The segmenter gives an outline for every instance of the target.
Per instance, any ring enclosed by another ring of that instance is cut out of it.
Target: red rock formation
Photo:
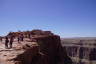
[[[53,36],[47,36],[35,37],[35,38],[40,46],[40,52],[47,56],[48,58],[48,62],[46,63],[51,64],[72,64],[72,63],[71,59],[67,56],[66,50],[63,49],[61,45],[60,38],[60,37],[56,35],[51,35]],[[42,64],[42,60],[41,63]]]
[[[27,44],[25,44],[20,48],[19,46],[20,49],[16,48],[20,51],[21,50],[21,52],[23,47],[23,53],[21,53],[17,55],[15,56],[17,57],[10,59],[15,62],[13,63],[16,64],[72,64],[72,63],[71,59],[67,56],[67,52],[66,51],[61,45],[60,37],[56,35],[52,35],[54,34],[49,31],[46,31],[37,30],[29,32],[32,34],[34,33],[34,37],[31,38],[34,39],[35,39],[36,43],[37,41],[38,46],[33,45],[31,41],[28,41],[31,43],[25,42]],[[13,34],[14,34],[15,37],[19,34],[23,33],[22,34],[24,35],[25,32],[18,32],[15,33],[16,32],[9,34],[9,36]],[[16,52],[15,50],[14,52]]]
[[[60,37],[56,35],[52,36],[44,36],[34,37],[34,39],[36,39],[38,44],[40,48],[35,48],[37,47],[33,48],[31,48],[28,50],[27,48],[26,52],[22,53],[24,54],[18,55],[18,57],[16,57],[15,61],[21,61],[20,64],[72,64],[72,63],[71,59],[67,56],[66,50],[63,49],[60,42]],[[38,49],[37,53],[36,50],[36,49]]]

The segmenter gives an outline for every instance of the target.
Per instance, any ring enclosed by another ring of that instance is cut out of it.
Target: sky
[[[4,36],[5,35],[9,32],[11,31],[14,32],[19,30],[23,31],[35,29],[49,30],[56,34],[60,35],[62,37],[96,37],[96,0],[0,0],[0,35]]]

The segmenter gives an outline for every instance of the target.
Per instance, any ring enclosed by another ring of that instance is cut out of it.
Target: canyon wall
[[[63,47],[61,45],[60,37],[56,35],[52,35],[54,36],[49,36],[45,37],[47,36],[41,37],[37,38],[39,37],[35,38],[40,46],[40,52],[47,56],[48,57],[48,61],[47,64],[72,64],[72,63],[71,59],[67,56],[67,53],[65,49],[63,49]],[[42,62],[40,63],[42,64]]]
[[[84,39],[80,40],[82,39],[63,39],[62,42],[63,47],[67,50],[68,56],[70,56],[72,59],[74,63],[75,64],[79,64],[77,63],[82,64],[96,64],[96,39],[86,39],[88,40]]]

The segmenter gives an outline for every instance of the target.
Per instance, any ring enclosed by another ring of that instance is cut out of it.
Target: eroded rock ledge
[[[39,50],[38,46],[39,48],[38,44],[35,43],[37,42],[25,42],[27,43],[23,42],[22,44],[18,44],[16,43],[14,44],[14,48],[10,49],[4,49],[0,50],[0,64],[30,64],[31,62],[32,57],[38,53],[38,48]]]

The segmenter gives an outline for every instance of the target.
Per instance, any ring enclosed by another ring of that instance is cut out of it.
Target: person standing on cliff
[[[20,37],[21,41],[25,40],[24,39],[24,37],[22,33]]]
[[[17,39],[18,39],[18,43],[20,43],[20,36],[18,36]]]
[[[12,47],[12,46],[14,39],[12,35],[10,38],[10,42],[9,43],[11,49]]]
[[[5,37],[5,48],[8,48],[8,44],[9,42],[8,37]]]
[[[0,41],[2,42],[2,37],[0,37]]]

